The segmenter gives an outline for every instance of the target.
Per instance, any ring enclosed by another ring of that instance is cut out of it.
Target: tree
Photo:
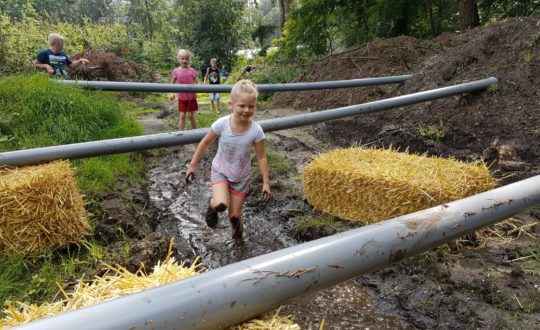
[[[460,27],[462,31],[479,26],[480,23],[477,2],[476,4],[476,0],[460,0]]]
[[[247,42],[251,40],[248,33],[249,28],[253,23],[248,20],[249,16],[246,12],[246,6],[247,4],[245,0],[177,0],[174,6],[175,15],[170,17],[170,24],[179,28],[177,41],[179,45],[190,49],[198,57],[207,61],[211,58],[215,57],[222,62],[230,62],[234,54]]]
[[[280,21],[280,25],[282,32],[287,18],[287,15],[291,6],[293,2],[293,0],[279,0],[280,13],[281,13]]]

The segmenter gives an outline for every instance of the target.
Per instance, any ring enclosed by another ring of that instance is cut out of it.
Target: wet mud
[[[326,233],[305,232],[300,235],[291,229],[291,221],[298,215],[314,214],[313,209],[302,199],[300,182],[297,173],[301,173],[302,167],[313,155],[328,147],[311,136],[308,129],[298,129],[267,134],[267,148],[286,156],[286,161],[294,170],[287,174],[275,175],[271,178],[272,199],[268,202],[262,202],[260,177],[255,174],[252,183],[252,191],[245,204],[243,212],[244,234],[242,239],[233,239],[231,225],[225,211],[220,214],[217,228],[209,228],[205,221],[205,214],[211,194],[209,179],[211,160],[216,149],[210,149],[200,162],[195,179],[188,184],[185,180],[185,172],[197,145],[181,146],[146,152],[147,171],[145,187],[147,199],[145,208],[152,218],[153,227],[148,236],[157,235],[164,241],[174,238],[174,253],[178,259],[193,262],[198,256],[201,268],[209,270],[302,243],[298,238],[312,239],[330,234]],[[413,329],[401,320],[377,313],[368,292],[357,283],[350,281],[294,301],[282,307],[282,314],[289,315],[304,329],[318,329],[322,321],[326,324],[325,329]],[[140,118],[148,134],[175,129],[167,125],[167,116],[149,114]],[[273,111],[262,111],[261,118],[277,117],[294,113],[289,109],[277,109]],[[354,227],[345,224],[335,228],[333,233]]]
[[[348,229],[353,227],[341,221],[331,231],[309,230],[296,232],[292,224],[298,216],[316,214],[302,197],[301,175],[304,164],[314,155],[334,148],[361,145],[388,147],[468,161],[485,160],[501,185],[540,174],[539,103],[538,92],[539,72],[539,48],[529,44],[538,39],[539,16],[495,25],[458,35],[445,34],[432,41],[421,41],[410,38],[379,39],[367,45],[314,62],[297,81],[321,81],[415,73],[412,79],[403,85],[294,93],[276,93],[271,104],[257,112],[257,119],[265,119],[371,101],[489,77],[496,75],[500,83],[482,92],[436,100],[393,110],[267,134],[267,148],[283,156],[290,169],[283,173],[271,173],[271,187],[275,197],[268,203],[262,203],[260,177],[254,174],[252,185],[253,191],[244,208],[244,239],[233,240],[231,226],[225,214],[221,215],[216,229],[207,228],[204,217],[210,196],[209,173],[212,150],[202,159],[195,181],[186,186],[183,174],[195,149],[194,145],[143,152],[147,162],[146,183],[139,187],[128,187],[107,197],[103,225],[98,226],[102,240],[114,245],[118,235],[126,235],[136,253],[128,253],[123,257],[131,268],[142,262],[151,267],[165,252],[168,242],[174,237],[174,252],[177,259],[192,262],[199,256],[202,268],[212,269]],[[450,244],[410,258],[395,255],[394,264],[309,296],[299,298],[283,306],[282,313],[288,314],[304,329],[318,329],[324,319],[325,329],[537,329],[540,322],[540,206],[512,217],[513,224],[499,224],[488,243],[469,235],[459,246]],[[148,134],[175,129],[166,120],[177,115],[171,105],[160,114],[140,117]],[[535,54],[534,60],[526,64],[520,57],[525,51]],[[364,57],[368,65],[359,65],[353,60]],[[477,60],[467,60],[472,53]]]

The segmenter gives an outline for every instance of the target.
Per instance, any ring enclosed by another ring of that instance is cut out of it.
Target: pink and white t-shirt
[[[175,83],[180,84],[193,84],[197,75],[197,71],[190,67],[184,69],[184,68],[179,67],[172,70],[171,76],[175,79]],[[178,96],[178,100],[196,100],[196,93],[184,93],[182,92],[177,94]]]
[[[218,150],[213,160],[212,165],[215,169],[224,174],[231,181],[240,181],[249,178],[251,174],[251,154],[254,144],[264,139],[265,135],[260,125],[253,121],[251,126],[246,132],[238,134],[233,132],[229,124],[231,115],[227,115],[217,120],[212,124],[211,129],[215,134],[219,135]]]

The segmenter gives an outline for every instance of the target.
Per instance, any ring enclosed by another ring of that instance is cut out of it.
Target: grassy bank
[[[38,75],[5,77],[0,79],[0,152],[140,135],[143,131],[139,123],[127,113],[127,103],[119,100],[114,94],[95,91],[87,91],[73,87],[58,84],[43,73]],[[100,264],[108,259],[104,248],[90,239],[77,247],[72,247],[59,251],[46,251],[40,256],[28,257],[6,252],[0,252],[0,302],[7,300],[20,300],[36,302],[50,300],[58,289],[57,283],[67,283],[83,276],[92,276]],[[78,181],[92,215],[99,206],[99,196],[115,188],[116,179],[121,176],[128,177],[132,180],[140,180],[144,162],[137,154],[121,154],[117,155],[89,158],[73,161],[72,165],[76,168]]]

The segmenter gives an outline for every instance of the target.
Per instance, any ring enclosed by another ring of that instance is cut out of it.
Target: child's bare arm
[[[84,58],[80,58],[80,59],[74,61],[70,64],[68,65],[70,69],[74,70],[82,64],[86,65],[87,64],[89,63],[89,60]]]
[[[174,93],[169,93],[169,98],[170,100],[174,100],[176,96],[176,94]],[[172,75],[170,83],[173,84],[176,82],[176,78],[177,77],[173,76]]]
[[[36,68],[42,69],[46,70],[49,74],[52,74],[54,71],[54,69],[48,64],[40,62],[36,60],[35,61],[34,63]]]
[[[269,200],[271,197],[271,193],[269,179],[269,168],[268,161],[266,156],[264,139],[255,144],[256,155],[258,163],[260,169],[263,182],[263,187],[262,191],[264,200]]]
[[[191,162],[186,172],[186,177],[187,179],[190,175],[194,176],[198,163],[212,142],[213,143],[219,136],[210,129],[200,142],[194,154]]]

